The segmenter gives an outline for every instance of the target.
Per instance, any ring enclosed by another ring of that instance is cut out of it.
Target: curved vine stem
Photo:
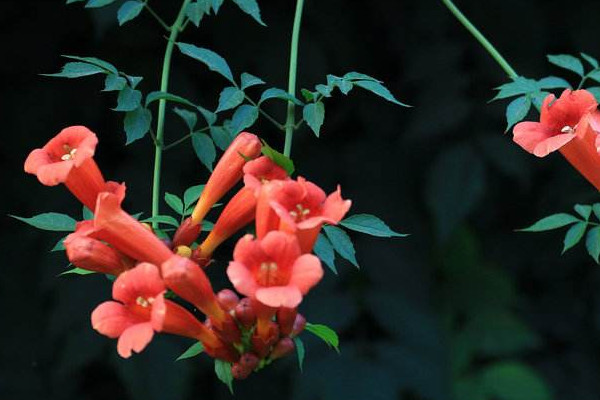
[[[442,1],[450,11],[458,20],[475,38],[486,50],[502,68],[510,78],[514,79],[519,76],[506,60],[490,42],[485,37],[468,19],[454,4],[451,0],[442,0]]]
[[[159,215],[160,184],[161,177],[162,157],[163,147],[164,127],[166,107],[166,99],[159,100],[156,134],[155,155],[152,196],[152,217]],[[169,28],[170,32],[163,62],[161,79],[160,92],[168,92],[169,77],[172,55],[175,44],[186,14],[186,9],[191,0],[184,0],[182,4],[181,8],[173,25]],[[158,223],[153,222],[154,228],[158,228]]]
[[[304,0],[297,0],[290,47],[289,77],[288,82],[288,93],[295,98],[296,86],[297,64],[299,36]],[[287,107],[287,117],[285,125],[285,141],[283,154],[289,157],[291,153],[292,139],[295,126],[295,104],[291,101],[289,101]]]

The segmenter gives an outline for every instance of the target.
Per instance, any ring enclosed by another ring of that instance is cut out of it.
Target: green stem
[[[451,0],[442,0],[442,1],[450,11],[462,24],[479,42],[495,60],[503,69],[510,78],[514,79],[519,76],[517,73],[497,50],[483,35],[465,16],[454,4]]]
[[[299,34],[302,16],[304,0],[297,0],[290,48],[289,76],[288,83],[288,93],[295,98],[296,85],[297,65]],[[295,118],[295,104],[291,101],[289,101],[287,107],[287,117],[285,125],[285,134],[284,155],[289,157],[291,153],[292,142],[292,138],[294,130]]]
[[[152,217],[159,215],[159,210],[160,188],[162,160],[165,114],[166,110],[166,99],[159,100],[156,135],[155,156],[152,195]],[[180,32],[180,28],[185,18],[185,12],[187,7],[191,0],[184,0],[181,8],[174,23],[170,28],[170,32],[163,62],[160,90],[162,92],[167,92],[168,88],[170,69],[173,50],[176,42],[177,37]],[[158,228],[158,223],[153,222],[154,228]]]

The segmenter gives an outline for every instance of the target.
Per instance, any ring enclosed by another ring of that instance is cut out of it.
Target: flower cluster
[[[557,100],[551,93],[544,99],[541,109],[540,122],[520,122],[513,129],[514,141],[527,151],[538,157],[544,157],[557,149],[596,189],[600,190],[600,135],[600,113],[597,109],[598,104],[593,95],[586,90],[577,90],[573,91],[566,89]]]
[[[111,338],[118,338],[117,353],[126,358],[146,347],[156,332],[185,336],[201,342],[206,353],[215,358],[232,363],[232,376],[242,380],[253,371],[294,350],[293,338],[305,328],[306,320],[296,311],[303,298],[323,277],[321,261],[311,253],[322,224],[337,224],[349,210],[351,201],[342,199],[340,189],[327,196],[321,188],[303,178],[291,179],[283,168],[261,154],[261,142],[255,135],[245,132],[238,135],[216,165],[190,217],[181,224],[171,239],[158,237],[150,226],[141,222],[122,209],[126,185],[105,180],[93,158],[98,139],[94,133],[82,126],[73,126],[63,130],[42,148],[34,150],[25,161],[25,171],[36,175],[43,185],[64,184],[84,205],[94,212],[94,219],[77,223],[76,230],[63,241],[69,261],[77,267],[114,276],[111,301],[103,302],[92,312],[91,320],[94,330]],[[226,272],[238,294],[228,288],[216,293],[204,271],[210,265],[217,246],[254,221],[255,235],[245,234],[237,242]],[[212,207],[243,179],[243,186],[227,203],[209,234],[197,243],[201,236],[203,221]],[[205,314],[202,322],[196,313]]]

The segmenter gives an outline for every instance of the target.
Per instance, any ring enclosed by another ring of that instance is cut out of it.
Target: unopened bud
[[[234,379],[238,380],[242,380],[247,378],[249,376],[252,371],[246,368],[239,363],[234,363],[231,368],[231,373]]]
[[[279,324],[280,332],[282,336],[289,336],[293,330],[294,324],[297,315],[297,311],[295,308],[291,308],[281,307],[277,312],[277,320]]]
[[[217,293],[217,299],[219,303],[225,310],[229,311],[233,310],[238,303],[239,302],[239,298],[236,293],[229,289],[224,289]]]
[[[199,223],[194,223],[191,218],[186,218],[183,222],[178,228],[173,237],[173,246],[177,247],[181,245],[190,246],[197,239],[200,234],[202,225]]]
[[[255,354],[251,353],[244,353],[240,358],[239,362],[244,368],[249,370],[251,371],[255,369],[258,365],[260,360]]]
[[[300,334],[304,329],[306,325],[306,320],[301,314],[297,314],[296,318],[294,322],[292,331],[290,335],[289,336],[293,338]]]
[[[295,347],[294,343],[292,339],[288,337],[289,338],[284,338],[278,341],[275,346],[274,346],[270,356],[272,360],[280,358],[288,354],[293,351]]]
[[[256,314],[251,304],[251,300],[248,298],[243,298],[234,308],[235,317],[242,326],[247,329],[253,326],[256,322]]]
[[[189,247],[184,245],[180,245],[176,247],[174,251],[177,255],[179,255],[183,257],[190,258],[192,254],[192,249]]]
[[[262,358],[266,357],[270,353],[271,348],[277,341],[279,337],[279,329],[277,324],[270,321],[268,333],[265,338],[259,336],[257,332],[254,333],[251,339],[251,341],[254,350],[259,357]]]

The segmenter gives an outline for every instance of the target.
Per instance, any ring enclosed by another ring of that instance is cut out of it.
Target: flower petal
[[[258,287],[254,277],[251,272],[246,265],[239,262],[231,261],[227,269],[227,274],[229,279],[237,291],[246,296],[253,297]]]
[[[552,134],[544,125],[538,122],[533,122],[527,121],[518,123],[513,129],[513,141],[522,147],[522,148],[530,153],[533,153],[536,146],[543,141],[549,138]]]
[[[162,294],[166,289],[165,285],[159,273],[159,269],[155,265],[148,263],[140,263],[133,269],[123,272],[116,280],[113,285],[113,298],[127,304],[135,304],[138,297],[149,298],[155,298]]]
[[[124,306],[120,303],[112,301],[108,301],[98,305],[91,315],[91,319],[92,327],[101,334],[113,338],[117,338],[129,327],[139,322],[139,320]]]
[[[572,140],[577,136],[571,133],[566,133],[553,136],[541,142],[535,146],[533,153],[535,155],[538,157],[544,157],[550,153],[555,151],[559,149]]]
[[[292,273],[289,284],[297,287],[303,295],[305,294],[323,278],[323,269],[320,260],[315,256],[311,254],[304,254],[296,260],[293,266]]]
[[[296,236],[294,235],[279,231],[270,231],[260,242],[260,246],[269,259],[275,261],[280,269],[290,270],[295,260],[300,256],[301,252]]]
[[[133,352],[140,353],[148,344],[152,340],[154,333],[151,322],[147,322],[134,325],[125,330],[119,338],[117,348],[119,355],[124,358],[129,358]]]
[[[298,306],[302,300],[302,294],[296,286],[290,285],[286,286],[277,286],[265,288],[259,288],[256,292],[256,299],[263,304],[272,307],[281,307],[294,308]]]

